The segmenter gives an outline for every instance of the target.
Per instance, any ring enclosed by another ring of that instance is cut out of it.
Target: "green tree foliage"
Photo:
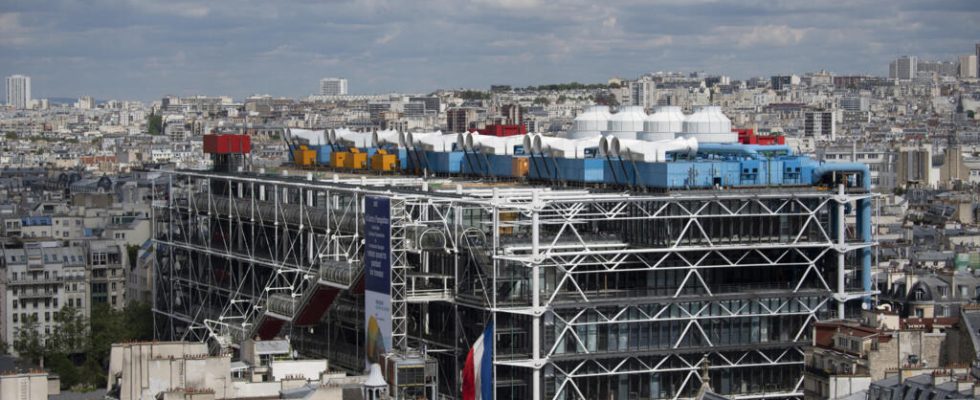
[[[474,90],[465,90],[458,93],[457,92],[457,96],[463,99],[468,100],[478,100],[487,99],[491,98],[491,94],[487,92]]]
[[[45,349],[42,335],[39,331],[39,324],[36,316],[29,315],[16,330],[13,347],[20,357],[24,358],[33,363],[43,366],[43,358]]]
[[[157,115],[153,113],[147,116],[147,121],[148,133],[151,135],[159,135],[163,133],[163,128],[162,115]]]
[[[88,326],[87,322],[78,309],[71,307],[64,307],[53,316],[56,327],[46,338],[46,352],[69,354],[76,352],[80,349],[84,349],[87,344]]]
[[[529,91],[557,91],[597,89],[605,89],[609,88],[609,85],[601,83],[591,84],[584,84],[577,82],[570,82],[572,83],[550,84],[535,86],[529,86],[523,89]]]
[[[31,317],[18,329],[13,346],[21,357],[46,366],[61,377],[62,388],[83,387],[88,388],[101,387],[105,383],[112,343],[149,340],[153,338],[153,325],[151,305],[142,303],[131,303],[122,310],[118,311],[103,303],[95,303],[92,308],[90,320],[86,320],[76,308],[66,307],[54,315],[55,326],[50,334],[45,335],[37,331],[38,324],[35,317]]]
[[[140,246],[136,245],[127,245],[126,247],[130,270],[134,269],[136,265],[136,261],[138,257]]]
[[[544,97],[537,97],[533,100],[533,104],[538,105],[544,105],[546,106],[550,104],[550,102],[548,98]]]
[[[607,105],[613,107],[619,106],[619,102],[614,95],[607,93],[602,93],[595,96],[595,103],[601,105]]]

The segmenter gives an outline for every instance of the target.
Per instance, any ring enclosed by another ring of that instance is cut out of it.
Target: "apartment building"
[[[90,305],[88,290],[85,284],[88,273],[86,269],[87,261],[85,249],[77,247],[66,247],[57,241],[26,242],[21,248],[1,248],[0,275],[0,321],[2,325],[0,340],[11,344],[17,332],[29,319],[34,318],[38,323],[38,330],[48,335],[55,326],[54,315],[66,306],[77,307],[85,317],[89,315]]]

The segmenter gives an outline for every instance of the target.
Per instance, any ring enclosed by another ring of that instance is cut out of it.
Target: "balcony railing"
[[[56,276],[55,277],[45,278],[30,278],[26,279],[22,278],[18,279],[12,279],[7,281],[7,285],[35,285],[54,284],[58,284],[64,281],[64,277]]]
[[[47,298],[49,298],[53,296],[57,296],[58,291],[47,290],[47,291],[17,292],[17,298],[22,299]]]

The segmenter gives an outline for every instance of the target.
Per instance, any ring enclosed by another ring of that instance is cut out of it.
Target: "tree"
[[[548,98],[542,97],[537,97],[533,100],[533,104],[540,105],[544,105],[546,106],[550,104],[550,102]]]
[[[84,352],[88,336],[88,322],[75,307],[68,306],[55,313],[53,318],[56,326],[53,332],[49,334],[46,340],[46,350],[51,353],[71,354]]]
[[[133,340],[144,341],[153,339],[153,316],[152,307],[149,303],[139,302],[137,303],[131,303],[126,306],[123,311],[125,324],[127,329],[127,340]]]
[[[147,121],[148,133],[151,135],[159,135],[163,133],[163,129],[162,116],[152,113],[147,117]]]
[[[45,349],[42,334],[38,331],[39,325],[36,315],[25,315],[21,326],[17,328],[13,345],[14,350],[18,353],[19,357],[24,358],[31,362],[40,365],[43,369],[43,361]]]
[[[135,269],[138,256],[138,252],[141,246],[135,245],[127,245],[126,247],[130,270]]]
[[[80,369],[83,373],[82,380],[96,386],[106,381],[105,372],[108,367],[112,343],[117,343],[138,340],[151,340],[153,336],[153,325],[151,305],[143,303],[131,303],[122,311],[118,311],[104,303],[93,304],[85,362]]]

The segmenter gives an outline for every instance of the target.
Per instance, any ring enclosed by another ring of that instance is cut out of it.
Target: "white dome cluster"
[[[678,138],[694,138],[703,143],[737,143],[737,134],[732,132],[730,119],[722,113],[720,106],[698,106],[693,114],[685,115],[679,106],[661,106],[656,108],[653,114],[647,115],[641,106],[624,106],[616,113],[610,114],[608,106],[590,106],[573,121],[573,129],[563,136],[569,139],[580,139],[598,136],[614,137],[622,139],[636,139],[648,141],[668,140]]]

